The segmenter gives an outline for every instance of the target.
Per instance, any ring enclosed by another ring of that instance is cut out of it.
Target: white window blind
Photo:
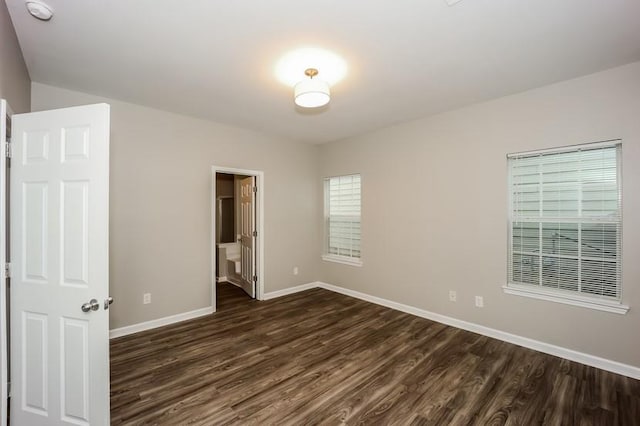
[[[325,210],[326,232],[326,251],[325,256],[359,260],[361,256],[361,179],[359,174],[325,178]]]
[[[509,155],[508,159],[510,176],[510,193],[511,199],[508,277],[509,285],[525,285],[569,295],[618,301],[621,297],[621,218],[620,143],[594,144],[557,151]]]

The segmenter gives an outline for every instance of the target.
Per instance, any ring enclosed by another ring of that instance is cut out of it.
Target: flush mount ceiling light
[[[306,108],[314,108],[326,105],[330,100],[330,93],[329,84],[321,79],[315,78],[318,74],[318,70],[314,68],[307,68],[304,74],[309,78],[306,78],[296,84],[294,90],[294,101],[298,106]]]
[[[316,108],[327,104],[330,100],[330,85],[334,85],[345,77],[347,72],[346,62],[338,55],[325,49],[306,47],[287,52],[277,63],[274,70],[278,80],[290,87],[294,87],[294,101],[296,105],[305,108]]]
[[[48,21],[52,18],[53,14],[53,10],[46,4],[40,1],[26,1],[26,6],[29,13],[34,17],[40,20],[44,21]]]

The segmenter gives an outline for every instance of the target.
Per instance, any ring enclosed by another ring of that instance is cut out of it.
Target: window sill
[[[342,256],[328,255],[323,255],[321,260],[331,262],[343,264],[351,266],[362,267],[363,263],[360,259],[346,257]]]
[[[582,307],[618,314],[626,314],[630,307],[614,301],[599,300],[578,296],[560,294],[552,291],[513,284],[503,286],[504,293],[514,295],[527,297],[542,300]]]

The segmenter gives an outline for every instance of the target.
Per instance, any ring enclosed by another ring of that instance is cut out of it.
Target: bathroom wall
[[[216,234],[216,243],[228,243],[236,241],[235,222],[236,204],[234,187],[235,175],[220,173],[216,173],[216,223],[217,227]]]

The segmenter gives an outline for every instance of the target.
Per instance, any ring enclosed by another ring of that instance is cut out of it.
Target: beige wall
[[[640,222],[634,220],[640,211],[640,62],[622,67],[318,147],[279,140],[248,131],[108,99],[112,106],[111,227],[111,287],[116,300],[112,313],[112,329],[207,306],[209,298],[209,169],[212,164],[265,171],[266,292],[319,280],[536,340],[640,367],[640,341],[635,338],[640,328]],[[503,294],[502,287],[506,280],[507,210],[506,153],[611,139],[623,138],[624,256],[624,302],[632,307],[627,315],[619,315]],[[363,180],[363,268],[318,261],[321,248],[322,176],[361,172]],[[33,83],[33,110],[104,101],[97,97]],[[141,305],[143,291],[153,293],[153,304]],[[473,307],[474,295],[484,295],[485,308]],[[448,290],[458,291],[458,303],[448,302]],[[300,275],[293,277],[292,266],[300,266]]]
[[[319,261],[319,233],[316,225],[319,219],[317,176],[317,147],[267,137],[257,133],[135,105],[34,83],[32,87],[32,103],[34,111],[103,101],[111,104],[110,248],[110,277],[111,293],[115,300],[111,314],[111,329],[210,306],[210,189],[212,165],[264,171],[265,191],[265,292],[273,291],[317,280]],[[142,305],[142,294],[152,292],[152,304]],[[292,276],[293,266],[300,266],[300,275]]]
[[[7,8],[5,1],[0,1],[0,98],[6,99],[14,113],[30,112],[30,79]]]
[[[460,319],[635,366],[640,366],[640,213],[640,62],[634,64],[401,125],[321,147],[321,176],[362,173],[363,256],[364,266],[360,268],[324,262],[320,268],[322,281]],[[605,140],[623,139],[623,201],[624,205],[623,258],[624,302],[632,307],[627,315],[620,315],[504,294],[501,287],[506,283],[507,247],[507,189],[505,157],[507,153]],[[474,308],[474,295],[484,295],[485,308]],[[458,291],[458,303],[448,302],[449,289]]]

